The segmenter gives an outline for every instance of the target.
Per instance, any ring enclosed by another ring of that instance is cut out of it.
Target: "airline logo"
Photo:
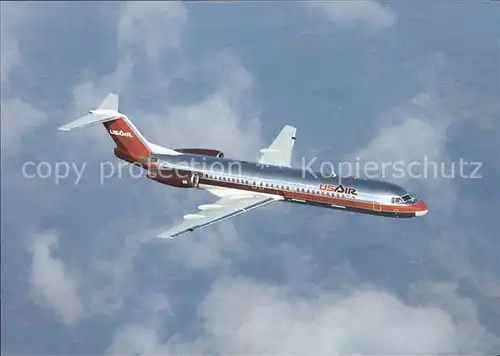
[[[110,134],[118,136],[127,137],[133,137],[131,133],[129,132],[125,132],[122,130],[119,131],[115,130],[109,130]]]
[[[357,195],[356,189],[355,188],[345,187],[341,184],[337,186],[332,185],[328,184],[320,184],[320,185],[319,189],[322,190],[337,193],[356,195]]]

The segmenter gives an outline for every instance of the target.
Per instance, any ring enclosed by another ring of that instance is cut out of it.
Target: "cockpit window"
[[[404,202],[408,201],[413,199],[413,197],[409,194],[407,194],[401,197]]]
[[[392,197],[391,202],[394,203],[400,203],[414,200],[415,198],[409,194],[406,194],[400,197]]]

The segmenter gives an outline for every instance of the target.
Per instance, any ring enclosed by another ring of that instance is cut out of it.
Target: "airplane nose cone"
[[[428,212],[428,208],[426,204],[422,201],[418,201],[415,206],[416,210],[415,212],[415,216],[423,216],[427,214]]]

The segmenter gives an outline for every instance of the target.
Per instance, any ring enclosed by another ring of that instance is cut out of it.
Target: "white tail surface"
[[[95,110],[89,110],[88,114],[78,119],[59,127],[58,129],[64,131],[69,131],[74,129],[87,127],[98,123],[102,123],[119,118],[122,114],[118,113],[119,98],[117,94],[110,93]]]
[[[148,153],[156,154],[179,155],[180,153],[174,150],[148,142],[125,114],[119,113],[119,96],[113,93],[109,93],[96,110],[89,110],[88,114],[78,119],[57,128],[63,131],[70,131],[75,129],[82,128],[101,123],[103,123],[108,132],[119,147],[122,146],[126,150],[136,152],[142,156]]]

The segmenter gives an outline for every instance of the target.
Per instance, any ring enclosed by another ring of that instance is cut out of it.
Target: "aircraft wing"
[[[259,161],[259,163],[266,165],[275,165],[288,167],[292,167],[292,157],[294,142],[295,142],[296,128],[288,125],[286,125],[281,131],[268,148],[261,150],[262,155]]]
[[[264,206],[277,200],[277,198],[258,196],[227,196],[210,205],[201,205],[197,208],[200,210],[197,213],[185,215],[182,223],[175,227],[158,235],[159,238],[170,238],[205,227],[251,210]]]

